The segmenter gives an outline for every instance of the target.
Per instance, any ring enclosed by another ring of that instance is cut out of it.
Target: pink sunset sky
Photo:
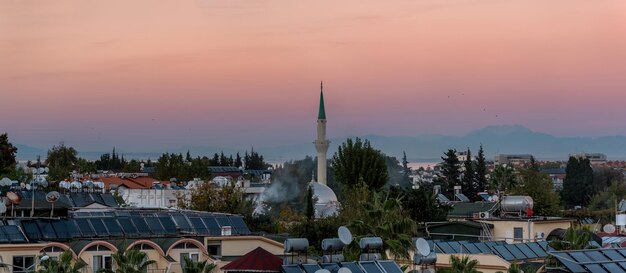
[[[204,145],[228,147],[270,146],[313,141],[320,80],[324,80],[329,138],[339,138],[362,134],[411,135],[434,133],[457,135],[492,124],[521,124],[538,131],[560,136],[626,135],[626,2],[577,0],[533,1],[477,0],[344,1],[134,0],[130,1],[2,0],[0,4],[0,131],[7,131],[12,142],[47,148],[61,140],[80,149],[93,150],[116,146],[128,150],[145,150],[186,145]]]

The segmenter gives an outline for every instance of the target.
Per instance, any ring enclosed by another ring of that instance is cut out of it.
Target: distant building
[[[579,153],[577,154],[570,154],[570,157],[580,158],[584,158],[589,160],[592,166],[593,165],[603,165],[607,163],[607,157],[605,154],[599,153]]]
[[[533,156],[530,154],[499,154],[495,156],[495,165],[500,165],[505,164],[515,166],[519,166],[530,163]]]

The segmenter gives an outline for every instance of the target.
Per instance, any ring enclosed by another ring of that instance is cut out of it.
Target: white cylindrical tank
[[[284,251],[285,253],[296,252],[305,252],[307,249],[309,245],[308,239],[306,238],[290,238],[292,239],[287,239],[284,243]]]
[[[506,196],[502,199],[501,204],[501,210],[504,212],[513,212],[524,211],[528,208],[533,208],[533,199],[529,196]]]
[[[619,226],[626,226],[626,214],[617,214],[616,217],[616,225]]]

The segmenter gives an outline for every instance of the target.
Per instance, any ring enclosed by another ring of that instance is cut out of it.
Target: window
[[[208,241],[207,244],[207,250],[209,254],[210,255],[216,257],[221,257],[221,242],[219,241]]]
[[[515,227],[514,230],[514,240],[517,241],[523,241],[523,228],[519,227]]]
[[[192,252],[188,253],[181,253],[180,256],[180,263],[183,269],[184,268],[186,267],[186,262],[184,258],[186,257],[191,260],[195,262],[198,262],[199,260],[199,253],[197,252]]]
[[[107,269],[111,270],[113,269],[112,264],[112,260],[111,255],[95,255],[97,256],[93,256],[93,272],[97,272],[101,269]]]
[[[46,253],[52,253],[63,252],[65,251],[61,248],[56,246],[50,246],[52,247],[48,247],[42,250],[44,251],[41,252]]]
[[[25,272],[34,272],[35,256],[13,256],[13,271],[14,273]]]

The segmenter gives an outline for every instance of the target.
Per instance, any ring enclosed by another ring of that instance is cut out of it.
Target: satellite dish
[[[345,267],[342,267],[338,269],[337,273],[352,273],[352,272],[349,268]]]
[[[329,270],[325,269],[320,269],[316,271],[314,272],[316,273],[331,273]]]
[[[338,229],[338,236],[341,242],[345,244],[346,245],[350,245],[348,244],[352,243],[353,238],[352,234],[348,228],[344,226],[340,226]]]
[[[22,182],[23,183],[20,183],[21,188],[26,188],[26,184]]]
[[[431,250],[430,246],[427,241],[423,238],[419,238],[415,241],[415,245],[418,252],[420,254],[423,256],[427,256],[430,254]]]
[[[32,186],[30,184],[26,184],[25,187],[27,190],[31,190]]]
[[[21,202],[21,198],[17,193],[13,192],[7,192],[6,197],[10,200],[12,204],[19,204]]]
[[[6,205],[2,202],[0,202],[0,214],[4,214],[7,210],[7,209]]]
[[[615,226],[611,224],[606,224],[605,226],[604,224],[603,231],[606,233],[614,233],[616,230]]]
[[[52,191],[47,194],[46,195],[46,201],[50,203],[53,203],[57,201],[60,197],[60,196],[59,192],[55,191]]]

